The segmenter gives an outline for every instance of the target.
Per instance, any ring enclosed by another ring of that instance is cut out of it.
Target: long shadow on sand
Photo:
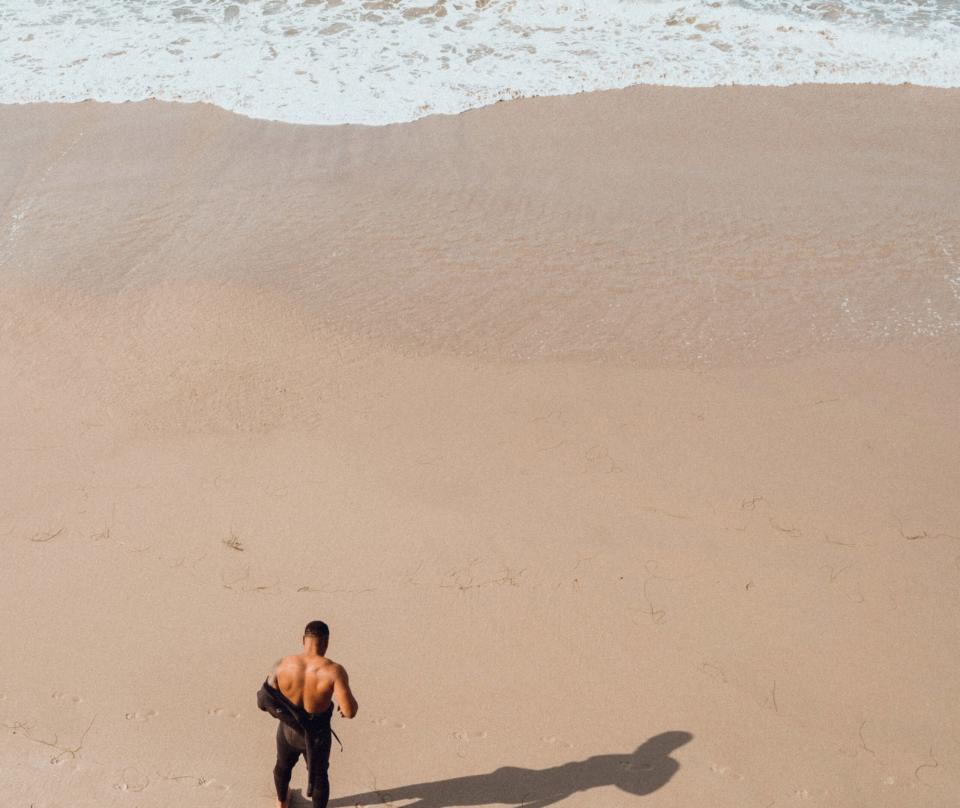
[[[638,796],[650,794],[666,785],[680,767],[670,755],[674,750],[692,739],[694,735],[683,731],[669,731],[650,738],[631,753],[600,755],[550,768],[537,770],[512,767],[503,767],[489,773],[385,789],[333,799],[329,804],[330,808],[344,808],[416,800],[403,808],[451,808],[458,806],[509,805],[527,808],[542,808],[553,805],[578,792],[604,786],[615,786],[627,794]]]

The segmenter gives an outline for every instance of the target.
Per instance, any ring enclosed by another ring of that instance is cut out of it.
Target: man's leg
[[[277,753],[276,763],[273,772],[274,780],[279,806],[285,808],[287,802],[288,790],[293,768],[301,755],[301,750],[289,743],[285,731],[284,723],[278,723],[276,739]]]
[[[313,808],[327,808],[330,790],[328,772],[332,738],[328,730],[311,749],[311,763],[314,773],[314,790],[312,796]]]

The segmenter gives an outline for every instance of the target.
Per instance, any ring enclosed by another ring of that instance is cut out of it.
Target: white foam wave
[[[455,113],[503,99],[614,88],[643,83],[684,86],[862,82],[960,86],[960,9],[945,0],[608,0],[436,0],[292,0],[101,0],[85,4],[70,0],[8,0],[0,8],[0,102],[157,99],[210,102],[250,116],[306,123],[391,123],[435,113]]]

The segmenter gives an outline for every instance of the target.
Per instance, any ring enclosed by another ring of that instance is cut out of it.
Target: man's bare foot
[[[288,808],[288,800],[285,800],[281,801],[279,799],[277,804],[278,808]]]

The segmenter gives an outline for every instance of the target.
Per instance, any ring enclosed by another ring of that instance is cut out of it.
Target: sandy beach
[[[332,805],[459,806],[954,808],[960,789],[960,146],[960,91],[862,85],[686,89],[652,87],[504,103],[462,114],[382,127],[303,126],[246,119],[209,106],[155,103],[0,106],[0,411],[2,579],[0,590],[0,802],[13,808],[271,806],[274,721],[256,708],[254,694],[274,660],[298,649],[303,624],[321,618],[332,626],[330,656],[348,666],[361,713],[333,724],[346,748],[332,753]]]

